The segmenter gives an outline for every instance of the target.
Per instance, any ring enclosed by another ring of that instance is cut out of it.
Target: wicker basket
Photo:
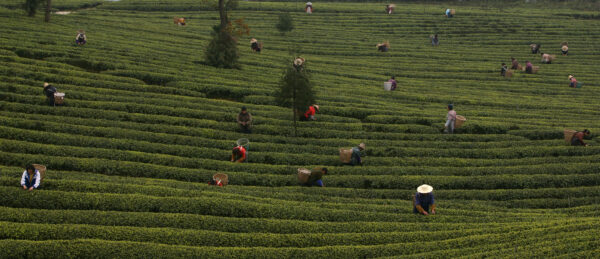
[[[456,129],[461,127],[466,120],[466,118],[464,116],[458,115],[457,114],[455,122],[455,126],[454,128]]]
[[[339,149],[340,155],[340,159],[342,163],[350,163],[351,161],[352,153],[352,149]]]
[[[34,168],[39,171],[41,179],[39,180],[41,181],[45,178],[46,168],[47,170],[46,166],[38,164],[33,164]]]
[[[310,179],[311,172],[309,169],[303,168],[299,168],[298,171],[298,179],[300,183],[304,183],[308,182],[309,177]]]
[[[224,187],[225,186],[228,184],[228,175],[226,174],[218,173],[213,175],[213,180],[217,181],[218,182],[220,180]]]
[[[565,129],[564,130],[564,139],[567,144],[567,145],[571,145],[571,143],[573,136],[576,132],[575,130]]]

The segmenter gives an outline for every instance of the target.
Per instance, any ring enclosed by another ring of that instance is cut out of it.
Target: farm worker
[[[511,57],[511,60],[512,64],[511,69],[519,69],[519,64],[517,60],[513,57]]]
[[[445,14],[447,18],[451,18],[453,17],[452,10],[453,9],[447,9],[445,12]]]
[[[387,52],[389,50],[390,46],[389,41],[385,41],[385,42],[377,44],[376,46],[377,46],[378,51],[385,52]]]
[[[590,135],[590,131],[588,129],[584,129],[584,131],[580,132],[576,132],[573,136],[571,140],[571,145],[574,146],[589,146],[583,140],[584,137]]]
[[[506,74],[508,70],[508,68],[506,64],[504,63],[502,63],[501,72],[501,76],[506,76]]]
[[[569,75],[569,78],[570,82],[569,86],[575,88],[577,87],[577,82],[576,78],[573,77],[575,76]]]
[[[238,146],[232,149],[231,162],[241,163],[245,162],[247,155],[247,149],[242,146]]]
[[[439,41],[438,34],[434,34],[436,35],[430,36],[430,38],[432,46],[439,46]]]
[[[87,42],[87,38],[85,34],[84,30],[78,30],[77,33],[76,40],[76,44],[80,45],[80,46],[85,44]]]
[[[397,87],[397,81],[395,80],[395,76],[392,76],[391,79],[390,79],[387,81],[391,83],[391,90],[395,90]]]
[[[309,14],[311,14],[313,10],[313,7],[311,2],[307,2],[305,8],[305,12]]]
[[[417,188],[417,192],[414,196],[413,201],[413,213],[418,213],[422,214],[426,216],[430,214],[436,214],[435,208],[436,206],[434,201],[433,188],[432,186],[424,184]]]
[[[53,86],[46,82],[44,82],[44,87],[43,91],[47,98],[48,105],[50,106],[54,106],[55,104],[54,94],[57,92],[57,89]]]
[[[456,119],[456,111],[453,110],[453,105],[451,104],[450,103],[447,107],[448,112],[447,115],[447,120],[445,124],[445,128],[444,132],[452,134],[453,133]]]
[[[568,44],[567,42],[563,42],[562,44],[561,42],[561,51],[563,56],[567,55],[568,53]]]
[[[251,133],[252,119],[252,115],[248,112],[246,107],[242,107],[240,112],[237,117],[237,122],[240,127],[241,131],[244,133]]]
[[[325,187],[324,182],[323,184],[322,178],[326,173],[327,175],[328,169],[326,168],[314,168],[313,170],[312,168],[308,181],[303,185],[308,186],[314,186]]]
[[[24,190],[28,190],[31,191],[35,189],[39,188],[41,179],[40,172],[32,165],[30,164],[26,166],[26,170],[24,171],[22,175],[21,181],[20,183]]]
[[[533,54],[537,54],[541,46],[541,44],[530,44],[531,49],[532,53]]]
[[[533,73],[533,66],[531,62],[530,61],[526,61],[526,73],[530,73],[529,74]]]
[[[393,10],[395,7],[395,5],[393,4],[388,4],[385,9],[388,14],[392,14]]]
[[[350,164],[353,166],[358,165],[363,163],[361,155],[361,151],[364,151],[366,146],[365,145],[364,143],[360,143],[357,147],[353,147],[352,150],[352,152]]]
[[[542,63],[551,64],[551,62],[553,59],[553,57],[549,56],[551,55],[545,53],[541,53],[542,58],[541,61]]]
[[[309,106],[308,110],[299,118],[303,121],[316,120],[315,115],[319,110],[319,106],[315,104]]]
[[[260,53],[261,49],[260,43],[254,38],[252,38],[250,42],[251,42],[251,49],[255,52]]]

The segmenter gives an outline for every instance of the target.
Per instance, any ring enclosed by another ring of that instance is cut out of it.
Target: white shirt
[[[36,180],[33,186],[34,188],[38,188],[40,184],[40,178],[41,178],[40,174],[38,170],[35,170],[35,176]],[[21,186],[25,186],[26,184],[26,178],[28,174],[27,170],[26,169],[23,173],[21,180]]]

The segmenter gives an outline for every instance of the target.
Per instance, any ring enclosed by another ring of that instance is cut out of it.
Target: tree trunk
[[[46,4],[45,17],[45,22],[50,22],[51,8],[52,0],[47,0]]]
[[[226,0],[219,0],[218,4],[219,6],[220,24],[220,30],[225,30],[228,22],[227,14],[225,9],[224,2]],[[47,0],[49,1],[51,0]]]

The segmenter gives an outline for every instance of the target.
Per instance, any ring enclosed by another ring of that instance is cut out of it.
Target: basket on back
[[[299,168],[298,171],[298,179],[300,183],[307,183],[309,178],[310,178],[311,172],[309,169],[303,168]]]
[[[567,145],[571,145],[571,143],[573,136],[576,132],[575,130],[565,129],[564,130],[564,139],[567,144]]]
[[[228,175],[222,173],[218,173],[213,175],[213,180],[218,181],[216,182],[221,181],[221,182],[225,187],[228,183]]]
[[[44,179],[45,177],[46,170],[46,166],[38,164],[33,164],[34,168],[39,171],[41,179],[40,180],[40,181]]]
[[[455,125],[454,128],[456,129],[461,127],[466,120],[466,118],[465,117],[460,115],[456,115]]]
[[[350,163],[351,161],[352,153],[352,149],[345,149],[341,148],[340,150],[339,148],[340,155],[340,159],[342,163]]]

